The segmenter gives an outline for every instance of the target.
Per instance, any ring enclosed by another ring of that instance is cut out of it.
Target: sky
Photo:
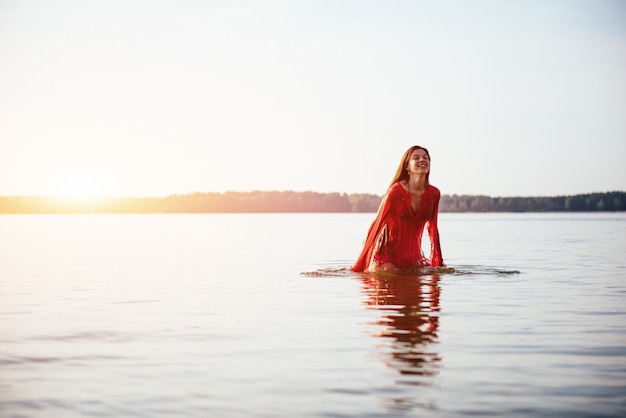
[[[279,190],[384,194],[405,150],[414,144],[428,148],[432,157],[430,181],[445,194],[504,196],[548,196],[626,190],[626,0],[287,0],[281,1],[171,0],[0,0],[0,195],[52,195],[78,197],[123,196],[162,196],[200,192]]]

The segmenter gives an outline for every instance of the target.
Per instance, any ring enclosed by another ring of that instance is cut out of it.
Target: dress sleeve
[[[445,266],[442,255],[438,226],[438,210],[440,198],[440,191],[433,187],[435,194],[434,199],[433,210],[430,219],[429,219],[427,228],[431,244],[431,266],[434,267]]]
[[[351,268],[352,271],[357,272],[362,272],[367,268],[376,247],[376,240],[381,230],[385,225],[391,209],[393,197],[390,189],[385,195],[382,201],[375,219],[369,228],[362,251],[357,260]]]

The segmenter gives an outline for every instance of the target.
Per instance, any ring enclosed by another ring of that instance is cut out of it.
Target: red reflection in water
[[[419,385],[430,384],[425,377],[436,376],[441,359],[434,349],[438,339],[440,286],[438,275],[422,276],[363,275],[365,299],[368,308],[380,311],[382,315],[373,325],[381,330],[374,334],[389,341],[389,350],[383,350],[383,362],[405,376],[404,384]]]

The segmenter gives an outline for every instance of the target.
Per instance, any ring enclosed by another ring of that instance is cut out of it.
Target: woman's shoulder
[[[401,183],[398,181],[390,186],[387,190],[383,198],[385,201],[392,202],[398,202],[403,200],[407,198],[408,194]]]
[[[388,190],[388,194],[396,194],[404,192],[406,192],[406,186],[402,184],[402,181],[398,181],[391,185]]]
[[[436,196],[440,196],[441,194],[440,190],[436,187],[432,185],[429,184],[428,187],[428,191]]]

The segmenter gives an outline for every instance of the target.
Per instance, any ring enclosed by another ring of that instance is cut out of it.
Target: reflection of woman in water
[[[430,156],[426,148],[414,146],[406,151],[388,190],[383,198],[377,216],[369,229],[362,252],[351,269],[356,272],[369,271],[389,271],[425,267],[440,267],[444,265],[439,238],[437,222],[440,191],[429,183],[430,163]],[[421,248],[423,231],[426,227],[431,245],[430,260],[425,257]]]
[[[362,279],[365,285],[364,291],[368,308],[378,310],[383,314],[375,324],[383,327],[377,336],[390,339],[389,353],[383,353],[383,359],[387,365],[395,369],[407,379],[412,376],[412,380],[405,380],[398,383],[409,384],[429,384],[432,377],[438,373],[440,358],[435,349],[438,339],[440,291],[438,276],[367,276]]]

